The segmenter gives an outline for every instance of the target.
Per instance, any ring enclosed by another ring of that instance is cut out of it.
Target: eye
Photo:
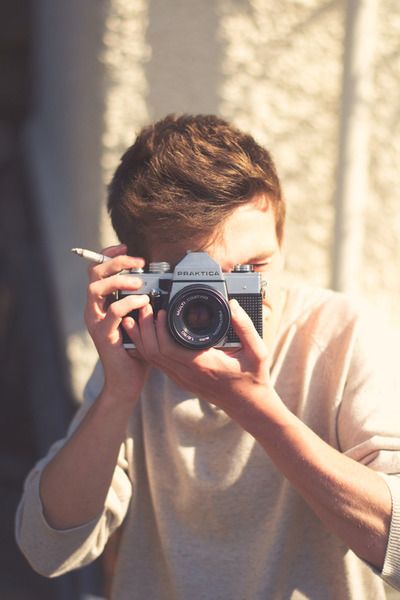
[[[261,270],[262,270],[268,266],[270,265],[271,261],[270,259],[267,260],[255,263],[251,263],[251,265],[254,271]]]

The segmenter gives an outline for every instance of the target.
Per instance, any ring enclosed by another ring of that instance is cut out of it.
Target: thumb
[[[255,328],[252,320],[245,310],[240,305],[234,298],[229,303],[231,314],[232,325],[234,330],[238,336],[243,347],[247,353],[250,353],[259,358],[265,355],[266,351],[265,344]]]

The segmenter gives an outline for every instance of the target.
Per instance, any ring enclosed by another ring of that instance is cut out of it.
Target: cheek
[[[275,307],[279,302],[280,295],[281,293],[281,289],[280,285],[276,282],[269,280],[267,280],[266,292],[265,297],[263,300],[263,306],[264,312],[269,311]]]
[[[269,296],[267,296],[267,297],[263,299],[263,305],[262,307],[263,317],[267,317],[270,313],[273,305],[273,301],[271,297]]]

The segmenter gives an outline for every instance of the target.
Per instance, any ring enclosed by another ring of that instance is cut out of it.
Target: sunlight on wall
[[[45,2],[40,11],[41,69],[39,104],[32,155],[41,192],[51,245],[58,265],[70,247],[84,242],[95,248],[116,241],[104,205],[104,191],[123,151],[130,145],[139,129],[146,123],[169,112],[215,112],[247,130],[270,149],[277,164],[288,205],[287,266],[290,273],[315,285],[330,285],[340,133],[346,14],[349,6],[365,6],[370,0],[350,4],[339,0],[218,0],[212,1],[152,0],[103,0],[98,3],[81,3],[76,0],[71,9]],[[398,74],[400,70],[400,3],[396,0],[380,0],[377,12],[377,37],[372,76],[372,116],[369,135],[368,196],[363,217],[364,243],[357,280],[365,297],[400,323],[399,298],[400,216],[398,193],[400,186],[400,134]],[[81,317],[86,281],[85,266],[71,261],[70,274],[56,272],[69,356],[79,390],[95,358],[94,347],[84,328]]]
[[[105,190],[124,150],[132,143],[136,133],[148,119],[147,102],[148,87],[145,68],[150,56],[150,49],[146,42],[146,32],[148,24],[148,0],[137,0],[133,3],[126,0],[112,0],[105,6],[103,48],[99,60],[103,67],[103,100],[104,104],[102,108],[103,124],[101,142],[101,160],[102,182]],[[72,386],[76,398],[81,398],[83,388],[97,358],[93,343],[86,329],[82,329],[69,335],[66,341],[67,354],[72,365]],[[101,245],[105,247],[117,241],[107,214],[104,194],[101,200],[101,212],[98,235]]]
[[[219,0],[220,34],[225,53],[221,64],[220,113],[251,133],[271,150],[281,176],[288,205],[288,270],[313,284],[330,285],[331,261],[334,227],[338,150],[341,115],[342,81],[347,3],[331,0],[284,0],[278,3],[267,0]],[[400,101],[400,89],[397,82],[400,69],[400,16],[398,0],[385,0],[377,4],[375,55],[372,59],[372,85],[370,111],[369,139],[364,135],[369,153],[369,164],[363,166],[368,195],[363,208],[363,241],[356,286],[369,301],[400,324],[398,301],[400,291],[399,257],[400,251],[399,169],[400,157],[398,108]],[[366,1],[360,7],[369,10]]]
[[[324,285],[329,282],[331,232],[333,223],[334,168],[335,164],[341,76],[341,53],[343,33],[343,14],[337,2],[312,1],[297,3],[287,0],[277,3],[266,0],[255,0],[239,3],[234,0],[220,0],[218,5],[221,16],[221,34],[227,48],[222,66],[221,113],[242,128],[248,130],[271,150],[282,178],[285,193],[288,203],[288,268],[311,282]]]
[[[104,49],[101,59],[105,69],[105,96],[102,164],[104,186],[108,184],[122,153],[133,141],[136,133],[148,119],[147,100],[148,86],[146,77],[145,66],[150,58],[151,50],[146,41],[146,32],[148,25],[148,0],[137,0],[133,3],[126,0],[112,0],[105,18]],[[105,214],[102,223],[102,233],[101,238],[105,244],[109,244],[111,239],[115,238]]]
[[[373,111],[370,146],[370,200],[367,207],[364,241],[364,264],[368,266],[363,269],[360,275],[364,291],[374,304],[385,314],[390,314],[400,326],[400,312],[399,308],[400,288],[400,124],[399,114],[400,100],[399,74],[400,70],[400,5],[398,0],[385,0],[378,3],[378,14],[377,25],[378,29],[375,65]]]

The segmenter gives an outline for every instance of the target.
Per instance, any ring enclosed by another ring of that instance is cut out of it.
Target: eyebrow
[[[262,251],[256,255],[255,255],[247,260],[245,264],[257,263],[258,262],[263,262],[273,256],[277,250],[277,248],[273,248],[275,249],[270,249]]]
[[[246,263],[248,264],[257,263],[261,263],[265,261],[273,255],[269,254],[265,254],[264,252],[264,254],[256,256],[247,260]]]

